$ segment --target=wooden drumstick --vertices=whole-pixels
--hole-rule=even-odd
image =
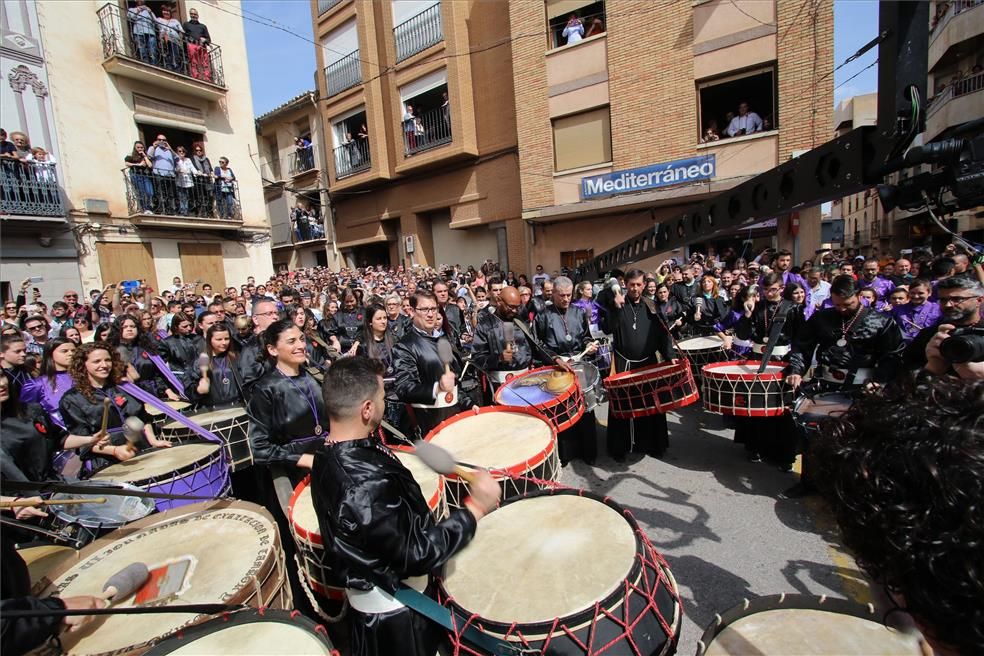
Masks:
[[[39,500],[33,501],[29,499],[22,499],[0,502],[0,508],[13,508],[63,505],[75,505],[93,503],[100,504],[108,502],[105,497],[98,497],[98,498],[54,500]]]
[[[451,373],[450,364],[453,358],[453,350],[449,341],[445,339],[440,339],[437,344],[437,349],[439,357],[445,368],[445,374]]]
[[[101,426],[100,433],[106,433],[108,428],[109,408],[111,404],[111,400],[107,397],[103,399],[103,410],[101,422]]]
[[[449,452],[438,446],[423,440],[414,440],[415,453],[427,467],[442,475],[456,475],[468,482],[473,482],[475,477],[474,472],[462,466],[463,463],[456,462]]]

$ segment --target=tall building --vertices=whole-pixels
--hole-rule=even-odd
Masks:
[[[489,258],[505,265],[521,254],[506,246],[521,236],[519,183],[509,15],[505,3],[476,0],[311,0],[317,51],[319,107],[323,117],[336,246],[347,265],[381,264],[402,265],[478,264]]]
[[[522,240],[510,241],[510,255],[529,258],[522,270],[541,263],[547,270],[572,267],[667,218],[680,216],[690,206],[827,141],[832,110],[833,4],[822,0],[791,2],[771,0],[698,0],[691,2],[655,2],[651,0],[548,0],[509,3],[523,213]],[[777,246],[791,249],[798,261],[812,256],[820,241],[820,207],[777,218],[771,237]],[[739,244],[748,237],[748,231],[696,246]],[[652,268],[668,253],[641,254],[638,264]]]
[[[277,271],[302,267],[331,266],[337,270],[339,260],[326,218],[326,199],[328,168],[325,162],[325,142],[316,91],[307,91],[255,119],[260,152],[259,161],[268,218],[271,228],[273,263]]]
[[[874,187],[831,202],[831,220],[842,221],[842,231],[843,239],[839,242],[831,242],[831,246],[853,248],[864,254],[872,254],[876,248],[883,246],[882,241],[890,241],[891,231],[887,229],[888,223]],[[846,99],[838,104],[834,112],[834,136],[841,136],[858,127],[875,125],[877,120],[877,93],[870,93]]]
[[[45,142],[58,156],[58,183],[66,204],[69,232],[75,239],[81,283],[86,290],[125,280],[144,278],[155,288],[170,286],[173,277],[210,282],[215,288],[272,274],[268,225],[264,210],[243,27],[238,2],[145,2],[43,2],[4,0],[5,16],[36,12],[37,36],[43,48],[54,128],[51,133],[28,126],[33,143]],[[174,174],[173,155],[179,148],[208,158],[199,175]],[[160,136],[168,142],[153,148],[153,168],[125,165],[124,157],[133,155],[138,140],[150,151]],[[4,125],[9,131],[25,120],[22,113],[4,111]],[[197,26],[187,27],[193,11],[209,32],[205,40]],[[175,11],[168,24],[166,12]]]

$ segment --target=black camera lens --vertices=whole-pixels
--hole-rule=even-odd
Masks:
[[[940,353],[948,362],[955,363],[980,362],[984,361],[984,329],[975,328],[959,329],[953,332],[950,337],[940,343]]]

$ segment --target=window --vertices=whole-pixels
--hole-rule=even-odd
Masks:
[[[553,127],[555,162],[555,171],[561,171],[610,162],[612,157],[609,107],[597,109],[552,120]]]
[[[772,130],[778,127],[775,66],[765,68],[698,83],[698,98],[701,121],[699,140],[703,143],[731,137],[755,132]],[[743,109],[748,111],[743,115]]]
[[[581,266],[589,262],[593,257],[593,249],[586,250],[566,251],[560,253],[561,265],[562,268],[571,270]]]
[[[402,108],[400,128],[403,139],[405,156],[411,156],[416,153],[448,143],[452,141],[452,119],[447,87],[447,71],[442,69],[412,81],[400,88]]]
[[[548,48],[555,48],[576,43],[585,38],[606,32],[605,2],[593,0],[547,0],[546,6],[548,26]],[[569,22],[573,24],[567,35],[563,34]],[[577,19],[572,21],[572,17]]]
[[[356,20],[352,19],[330,33],[324,38],[321,45],[325,63],[326,89],[327,95],[330,97],[361,83],[361,65]]]
[[[367,169],[371,166],[371,155],[369,147],[369,136],[365,109],[361,107],[353,111],[333,119],[332,124],[333,149],[336,180]]]

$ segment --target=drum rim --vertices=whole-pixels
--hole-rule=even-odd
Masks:
[[[706,627],[698,641],[696,656],[703,656],[716,637],[726,628],[739,620],[757,613],[776,610],[813,610],[843,614],[874,622],[884,627],[876,618],[876,610],[873,604],[862,604],[850,600],[824,595],[812,595],[789,593],[782,593],[747,599],[715,616],[714,620]]]
[[[527,499],[558,495],[575,495],[602,503],[619,514],[630,525],[635,543],[635,552],[630,566],[623,580],[636,580],[641,573],[647,546],[640,536],[642,529],[629,510],[610,497],[599,495],[589,491],[575,488],[546,488],[503,500],[493,513],[506,506]],[[557,632],[558,623],[567,626],[578,626],[590,621],[595,615],[595,605],[606,609],[625,602],[623,585],[618,584],[612,592],[589,607],[571,614],[542,622],[528,623],[505,623],[479,616],[479,623],[490,632],[500,635],[508,635],[518,626],[523,627],[525,635],[551,635]],[[676,623],[676,634],[665,637],[667,645],[679,638],[679,622],[682,618],[682,602],[675,582],[661,554],[653,548],[653,553],[658,557],[657,564],[666,575],[673,587],[669,589],[673,591]],[[447,605],[453,612],[467,618],[472,616],[473,612],[460,606],[444,585],[444,565],[435,579]]]
[[[535,467],[546,461],[558,447],[558,428],[551,419],[537,409],[537,406],[492,405],[478,408],[477,413],[474,409],[461,412],[446,419],[433,428],[423,439],[430,443],[441,430],[456,422],[472,417],[492,412],[516,412],[529,415],[544,422],[550,430],[551,436],[546,447],[522,463],[527,467]],[[505,468],[499,468],[494,471],[502,471],[508,474],[522,475],[527,469],[516,469],[517,465],[512,465]],[[451,473],[444,478],[449,481],[461,481],[459,475]]]
[[[160,480],[151,477],[126,481],[120,481],[108,478],[102,479],[93,479],[92,476],[121,463],[110,463],[93,471],[88,480],[117,483],[126,483],[139,487],[156,487],[167,481],[172,481],[178,478],[182,478],[186,475],[214,465],[215,460],[221,460],[223,452],[223,445],[207,440],[201,439],[188,441],[173,445],[170,449],[150,448],[137,454],[138,456],[147,453],[161,452],[182,446],[204,444],[216,447],[216,451],[183,466],[172,470],[169,474],[162,474]]]
[[[754,372],[750,373],[739,373],[717,372],[713,370],[718,367],[731,366],[744,366],[757,367],[761,365],[761,360],[747,359],[735,360],[723,361],[706,364],[702,369],[702,377],[720,380],[732,380],[753,381],[757,380],[784,381],[785,377],[784,371],[785,365],[775,364],[770,363],[768,366],[778,366],[779,370],[772,372],[764,372],[760,374]]]
[[[186,414],[182,413],[186,418],[193,421],[196,416],[237,408],[240,410],[240,415],[227,418],[213,423],[223,423],[235,420],[241,417],[248,420],[249,416],[245,406],[238,404],[233,404],[225,406],[218,406],[205,410],[200,408],[190,413]],[[168,421],[162,426],[162,430],[168,429],[175,430],[181,429],[190,430],[177,420],[167,417]],[[199,425],[204,427],[203,423]]]
[[[681,358],[674,361],[653,363],[636,369],[631,369],[611,375],[602,380],[606,388],[613,387],[618,389],[626,386],[626,382],[630,379],[634,381],[639,380],[648,380],[662,377],[667,374],[690,369],[689,359]],[[654,376],[657,372],[663,374],[659,376]]]
[[[56,519],[64,522],[68,525],[75,524],[86,528],[105,529],[115,529],[129,524],[144,518],[157,512],[156,505],[151,498],[141,498],[141,502],[150,502],[150,512],[136,520],[128,521],[101,521],[97,522],[79,517],[58,509],[58,506],[53,506],[48,509]],[[145,490],[130,483],[117,482],[114,486],[139,492],[144,492]],[[53,493],[49,500],[55,499],[58,494],[70,494],[68,493]],[[90,484],[89,480],[74,483],[78,485]],[[98,485],[98,482],[93,482],[93,485]],[[92,494],[98,495],[98,491]]]
[[[144,653],[144,656],[166,656],[174,652],[172,648],[189,645],[200,639],[218,632],[215,627],[226,628],[260,622],[272,622],[281,624],[298,625],[304,628],[307,632],[317,636],[320,642],[327,646],[327,654],[333,653],[334,648],[323,625],[314,621],[295,610],[290,611],[265,608],[247,608],[218,616],[188,627],[162,639]]]
[[[547,401],[535,404],[528,404],[525,406],[517,406],[504,403],[500,398],[501,393],[510,385],[523,378],[537,374],[558,370],[553,366],[545,366],[528,370],[527,372],[517,375],[510,380],[502,384],[496,391],[493,399],[495,403],[501,406],[508,407],[550,408],[563,403],[576,394],[580,393],[580,387],[578,379],[574,374],[574,384],[559,394]]]

